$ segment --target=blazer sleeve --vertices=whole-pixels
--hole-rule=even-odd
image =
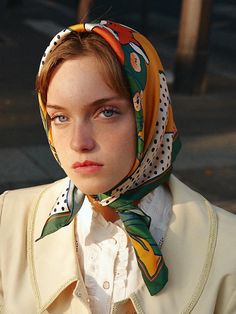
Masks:
[[[7,192],[6,192],[1,195],[0,196],[0,313],[3,313],[4,301],[3,295],[2,278],[2,266],[1,268],[2,263],[2,259],[1,257],[3,253],[1,250],[1,244],[2,240],[1,231],[1,220],[3,208],[4,198]]]
[[[214,314],[231,314],[236,313],[236,274],[231,274],[233,275],[227,275],[222,281],[220,289],[218,294],[215,311]]]

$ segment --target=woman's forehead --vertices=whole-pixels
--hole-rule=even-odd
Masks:
[[[100,103],[124,98],[124,96],[120,94],[113,88],[107,84],[107,82],[101,72],[100,67],[97,61],[94,57],[88,56],[87,57],[75,58],[63,62],[56,70],[50,81],[47,93],[47,103],[53,105],[68,102],[66,101],[76,102],[76,101],[82,104],[98,104]]]

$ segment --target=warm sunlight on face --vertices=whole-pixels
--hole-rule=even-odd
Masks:
[[[85,194],[96,194],[105,192],[109,190],[119,183],[129,172],[135,160],[136,132],[134,112],[131,102],[119,95],[106,84],[100,71],[100,67],[96,58],[91,56],[88,56],[79,58],[68,60],[61,64],[56,70],[50,82],[47,95],[47,111],[51,121],[53,141],[62,166],[64,170],[78,188]]]

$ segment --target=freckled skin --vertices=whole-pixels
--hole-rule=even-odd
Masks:
[[[57,152],[59,159],[64,170],[78,188],[85,194],[94,194],[103,193],[111,189],[121,181],[129,172],[135,160],[136,130],[135,120],[133,107],[129,100],[125,99],[106,84],[100,71],[97,59],[91,56],[86,56],[65,61],[61,65],[57,67],[51,79],[48,90],[47,97],[47,112],[52,120],[51,123],[53,142]],[[83,162],[89,160],[103,165],[97,173],[76,173],[72,167],[75,162]]]

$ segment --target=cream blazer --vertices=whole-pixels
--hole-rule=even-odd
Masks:
[[[38,314],[42,313],[59,314],[91,314],[88,297],[79,266],[76,252],[74,230],[74,222],[37,242],[34,241],[40,236],[42,228],[57,197],[61,191],[63,184],[63,179],[53,184],[18,190],[8,192],[2,195],[0,201],[1,214],[0,235],[0,314]],[[181,314],[185,313],[202,314],[236,314],[236,216],[230,213],[211,205],[201,196],[172,176],[169,184],[173,199],[173,212],[170,224],[162,250],[166,263],[169,269],[169,280],[165,288],[157,295],[151,296],[143,283],[130,295],[130,299],[114,304],[110,313],[125,314],[124,307],[126,302],[132,302],[137,314]]]

